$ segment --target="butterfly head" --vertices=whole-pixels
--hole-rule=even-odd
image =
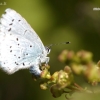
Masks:
[[[50,52],[51,50],[52,49],[46,46],[45,48],[48,55]]]

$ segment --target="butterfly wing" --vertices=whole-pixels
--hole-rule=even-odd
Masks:
[[[22,16],[15,11],[9,8],[5,10],[5,14],[3,14],[1,19],[0,20],[1,25],[0,26],[3,26],[6,30],[12,34],[18,34],[27,39],[31,41],[31,42],[36,41],[41,43],[40,47],[41,46],[40,48],[43,50],[45,49],[39,37],[36,33],[26,21]]]
[[[19,69],[23,69],[28,68],[38,60],[43,53],[44,52],[45,52],[45,48],[42,43],[40,39],[33,29],[30,26],[25,20],[25,19],[21,17],[18,13],[13,10],[9,9],[7,9],[5,14],[3,14],[1,19],[0,20],[0,65],[3,70],[9,74],[11,74],[19,70]],[[46,56],[46,53],[44,53],[45,54]]]

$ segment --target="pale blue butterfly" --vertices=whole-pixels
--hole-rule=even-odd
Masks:
[[[17,71],[21,69],[24,69],[29,68],[30,72],[31,73],[37,76],[40,76],[41,72],[42,72],[39,67],[42,63],[46,63],[46,65],[49,61],[49,57],[46,55],[50,53],[50,49],[48,47],[44,47],[44,46],[39,37],[36,33],[26,21],[22,16],[15,11],[9,8],[5,10],[5,15],[4,13],[0,19],[0,67],[1,69],[9,74],[12,74]]]

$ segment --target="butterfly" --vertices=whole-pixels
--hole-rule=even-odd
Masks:
[[[9,8],[5,10],[5,12],[0,19],[0,68],[5,72],[9,74],[12,74],[21,69],[25,69],[29,68],[30,73],[31,73],[39,77],[42,72],[40,69],[41,64],[43,63],[48,64],[49,60],[49,57],[46,56],[50,53],[50,48],[44,46],[41,40],[34,30],[31,27],[23,17],[14,10]]]

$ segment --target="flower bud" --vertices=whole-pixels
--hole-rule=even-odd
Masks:
[[[44,90],[48,89],[47,88],[47,83],[42,83],[44,84],[40,84],[40,88]]]
[[[63,93],[63,89],[60,88],[59,85],[55,84],[53,84],[50,89],[51,92],[54,98],[55,97],[56,98],[61,96]]]
[[[68,51],[67,50],[63,50],[59,56],[58,55],[58,59],[62,62],[66,62]]]
[[[87,63],[91,62],[92,58],[92,56],[93,56],[91,52],[85,51],[84,50],[77,52],[76,56],[77,55],[81,60],[81,62],[86,63]]]
[[[84,76],[85,75],[87,80],[89,80],[87,81],[93,84],[91,85],[96,85],[99,81],[100,83],[100,71],[99,67],[95,64],[92,64],[88,65],[88,66],[84,72]]]

